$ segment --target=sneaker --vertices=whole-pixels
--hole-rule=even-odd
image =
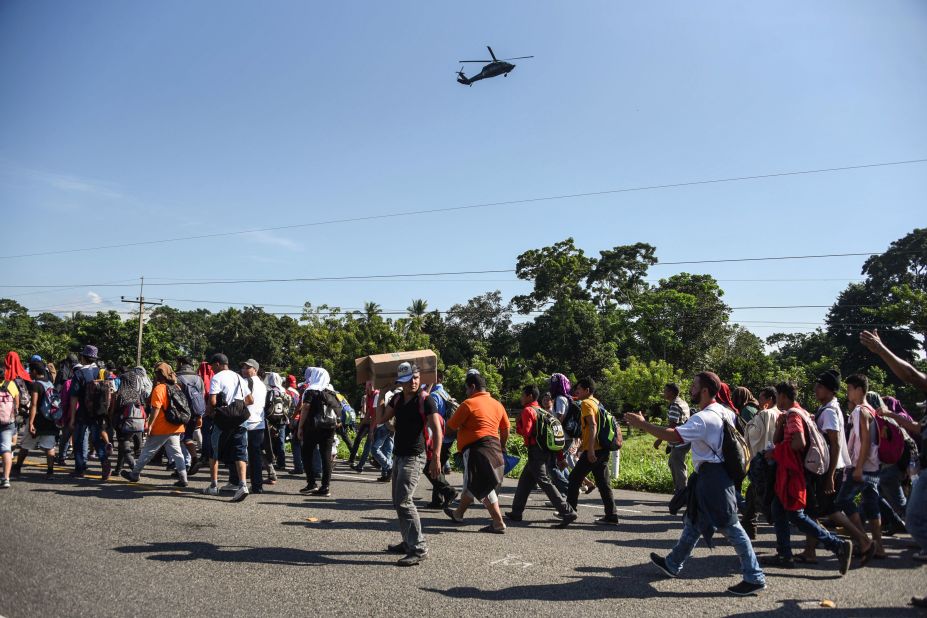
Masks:
[[[759,584],[743,581],[738,584],[727,589],[728,593],[737,596],[754,596],[757,592],[766,588],[766,583]]]
[[[7,489],[11,488],[10,480],[7,478],[2,478],[4,479],[0,479],[0,489]]]
[[[406,544],[404,542],[400,542],[400,543],[388,546],[386,551],[389,553],[398,554],[409,555]]]
[[[188,486],[188,482],[184,480],[179,480],[174,483],[174,487],[182,488],[186,488]]]
[[[664,558],[655,553],[651,553],[650,556],[651,562],[665,575],[670,578],[676,578],[677,574],[672,572],[669,568]]]
[[[794,569],[796,565],[794,559],[791,557],[785,557],[779,554],[775,554],[770,556],[764,556],[760,557],[759,561],[762,565],[775,568],[790,569]]]
[[[242,485],[238,487],[236,492],[234,496],[231,500],[231,502],[240,502],[246,499],[249,495],[249,491],[246,485],[242,484]]]
[[[851,540],[845,540],[837,552],[839,571],[841,575],[845,575],[849,570],[853,554],[853,545]]]
[[[205,495],[218,496],[219,494],[219,489],[215,484],[210,484],[201,492]]]
[[[422,506],[423,509],[427,509],[434,510],[439,509],[444,507],[444,501],[431,501]]]
[[[504,515],[505,518],[513,522],[522,522],[523,520],[522,515],[517,515],[511,512],[505,512]]]
[[[47,469],[45,475],[47,480],[53,478],[54,474],[54,470],[52,469]]]
[[[291,470],[290,469],[289,474],[299,476],[303,476],[306,472],[302,469],[295,469],[295,468]]]
[[[104,460],[101,464],[102,471],[101,478],[102,481],[107,481],[110,477],[112,473],[112,464],[108,460]]]
[[[300,493],[308,493],[312,492],[316,490],[317,486],[315,483],[308,483],[306,486],[299,490]]]
[[[127,470],[122,470],[120,474],[121,477],[133,483],[137,483],[140,477],[133,475],[131,471]]]
[[[575,511],[571,511],[566,513],[555,513],[555,516],[562,521],[562,526],[566,526],[574,522],[578,519],[578,515]]]
[[[264,492],[263,488],[252,488],[251,493],[256,494],[263,494]]]
[[[408,567],[417,565],[421,563],[427,556],[427,552],[420,553],[410,553],[405,556],[397,561],[397,566]]]
[[[227,483],[218,489],[221,492],[225,492],[238,491],[239,485],[231,483]]]
[[[270,479],[265,481],[265,484],[271,486],[276,485],[277,481],[276,479]]]
[[[200,471],[200,470],[204,464],[202,460],[199,458],[192,462],[190,467],[188,471],[188,476],[193,475]]]
[[[389,482],[390,482],[392,476],[388,473],[378,477],[377,481],[382,483]]]
[[[312,495],[322,497],[331,497],[330,487],[320,487],[310,494]]]
[[[600,525],[619,525],[619,519],[617,515],[613,513],[613,514],[603,516],[603,517],[596,519],[596,523]]]

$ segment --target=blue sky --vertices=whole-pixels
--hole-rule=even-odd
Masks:
[[[406,211],[699,180],[925,158],[927,154],[927,79],[927,4],[918,0],[878,2],[631,2],[467,4],[389,2],[65,2],[6,0],[0,6],[0,200],[5,218],[4,256]],[[588,253],[639,241],[653,243],[662,261],[881,250],[924,221],[927,163],[602,196],[102,251],[1,260],[0,293],[35,309],[127,309],[118,296],[135,296],[140,274],[151,284],[191,279],[307,277],[513,268],[517,254],[573,236]],[[508,297],[528,289],[511,274],[463,276],[442,281],[334,282],[160,287],[147,289],[146,297],[265,304],[270,311],[294,311],[305,301],[357,308],[370,299],[387,309],[402,309],[419,296],[440,310],[497,287]],[[856,258],[652,268],[653,279],[684,270],[710,273],[721,281],[729,305],[830,304],[864,262]],[[764,337],[778,330],[808,330],[823,319],[826,309],[736,311],[734,317]],[[502,57],[534,54],[507,76],[465,87],[454,82],[459,58],[484,58],[487,43]],[[71,283],[97,285],[53,291],[4,286]],[[170,301],[174,306],[220,308],[221,304]]]

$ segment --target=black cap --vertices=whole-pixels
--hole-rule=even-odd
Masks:
[[[228,357],[222,353],[215,353],[211,358],[211,362],[221,365],[228,365],[229,361]]]
[[[840,379],[840,372],[836,369],[829,369],[818,376],[816,382],[824,386],[835,393],[839,391]]]

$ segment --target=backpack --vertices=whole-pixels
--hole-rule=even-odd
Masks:
[[[205,413],[206,408],[205,401],[205,397],[204,393],[199,391],[195,382],[187,382],[181,379],[181,376],[178,376],[177,386],[181,388],[187,399],[192,417],[202,417]]]
[[[598,406],[597,423],[598,424],[596,439],[599,444],[599,449],[610,451],[616,451],[620,449],[622,444],[620,428],[618,426],[615,417],[610,413],[606,409],[600,402]]]
[[[739,485],[746,476],[750,460],[749,449],[743,437],[734,426],[718,413],[722,421],[722,440],[720,456],[723,460],[722,464],[728,475],[735,485]],[[712,448],[716,456],[720,455]]]
[[[0,425],[6,425],[14,422],[16,414],[14,398],[8,389],[10,382],[5,380],[0,386]]]
[[[106,379],[106,375],[104,370],[100,370],[99,375],[100,377],[84,384],[80,404],[84,416],[90,418],[102,418],[108,414],[113,393],[112,380]]]
[[[173,385],[167,385],[168,395],[168,405],[162,412],[166,421],[172,424],[185,424],[191,421],[192,415],[188,398],[183,388],[175,384]]]
[[[796,407],[790,409],[787,413],[797,413],[803,421],[806,446],[804,457],[804,468],[812,474],[820,476],[828,471],[830,463],[830,446],[828,440],[819,429],[816,423],[805,410]]]
[[[897,464],[902,458],[906,444],[905,435],[901,427],[892,419],[884,417],[880,414],[876,413],[875,418],[879,436],[878,443],[878,453],[880,462],[884,464]]]
[[[419,413],[421,417],[423,425],[423,434],[425,441],[425,446],[426,460],[431,461],[434,454],[434,447],[435,443],[432,433],[428,427],[425,412],[425,400],[430,396],[424,390],[420,390],[417,396],[419,405],[418,406]],[[444,420],[438,413],[439,422],[443,430]]]
[[[338,415],[323,399],[321,391],[315,390],[307,390],[304,395],[304,399],[308,397],[312,414],[313,425],[314,429],[331,430],[335,429],[338,423]]]
[[[901,457],[895,465],[903,472],[907,472],[907,470],[912,461],[917,462],[920,455],[918,445],[916,440],[912,438],[908,432],[902,428],[902,432],[905,440],[905,447]]]
[[[335,394],[341,404],[341,422],[344,427],[354,427],[356,423],[356,413],[344,396],[339,393]]]
[[[124,433],[142,432],[145,428],[146,413],[140,402],[135,402],[124,405],[122,409],[118,411],[114,420],[120,430]]]
[[[557,453],[563,450],[566,440],[563,427],[559,420],[550,413],[538,407],[533,408],[536,414],[535,435],[537,443],[542,449],[552,453]]]
[[[31,393],[28,385],[24,379],[18,377],[13,380],[19,391],[19,413],[27,419],[30,415],[31,411]]]
[[[568,398],[568,407],[561,420],[563,430],[566,437],[572,439],[582,438],[581,408],[578,402],[571,398]]]
[[[449,394],[443,387],[441,390],[437,391],[438,396],[441,397],[445,404],[445,413],[443,419],[445,423],[453,417],[460,405],[458,401]]]
[[[287,422],[287,416],[288,406],[285,400],[284,395],[277,387],[268,389],[264,409],[266,421],[275,426],[279,426]]]
[[[49,381],[37,380],[34,382],[43,388],[43,395],[38,405],[38,411],[48,420],[57,423],[62,417],[64,411],[62,407],[60,394]]]
[[[236,399],[241,383],[241,378],[238,378],[231,402],[226,402],[224,393],[220,393],[217,397],[217,404],[214,408],[214,423],[218,426],[220,430],[229,430],[234,429],[242,425],[250,416],[250,412],[242,399]]]

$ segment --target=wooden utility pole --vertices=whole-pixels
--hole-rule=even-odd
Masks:
[[[135,299],[128,299],[122,296],[120,301],[130,303],[137,303],[139,307],[138,330],[137,351],[136,366],[141,366],[141,357],[144,317],[145,305],[159,306],[163,302],[146,301],[143,295],[144,283],[144,277],[141,277],[140,290],[139,296]]]

